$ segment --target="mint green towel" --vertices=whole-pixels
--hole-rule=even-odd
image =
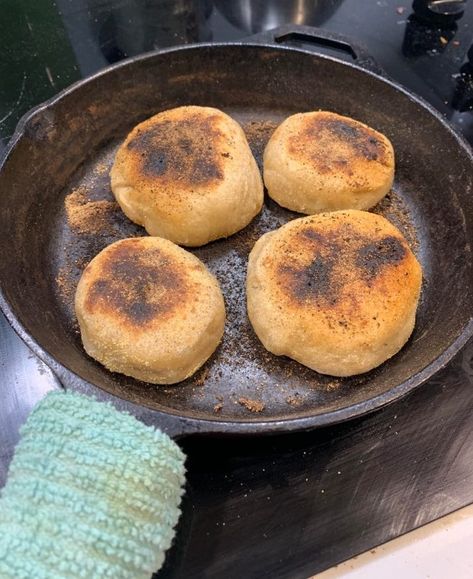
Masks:
[[[22,429],[22,437],[10,467],[8,480],[0,499],[0,578],[5,579],[113,578],[148,579],[162,564],[166,549],[170,546],[178,516],[184,481],[184,455],[176,444],[166,435],[143,424],[130,415],[116,411],[114,407],[77,394],[53,392],[38,404]]]

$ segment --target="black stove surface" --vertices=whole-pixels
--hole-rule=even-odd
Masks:
[[[469,344],[446,369],[406,398],[367,417],[318,431],[265,438],[188,438],[180,442],[188,456],[188,485],[176,539],[160,577],[239,577],[304,578],[465,505],[473,501],[473,343]],[[383,0],[186,1],[114,0],[40,0],[28,3],[4,0],[0,7],[0,37],[3,41],[0,69],[0,150],[4,148],[22,114],[75,81],[126,57],[167,46],[192,42],[238,40],[289,22],[317,26],[344,34],[364,46],[390,77],[427,99],[473,144],[473,65],[469,64],[468,51],[473,41],[473,2],[415,2],[415,13],[410,2]],[[34,403],[50,389],[60,387],[53,375],[20,341],[0,315],[0,485],[4,482],[19,428]]]

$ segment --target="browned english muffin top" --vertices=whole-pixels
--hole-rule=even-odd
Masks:
[[[320,214],[297,219],[260,238],[250,254],[248,269],[247,286],[248,315],[255,331],[266,348],[277,355],[286,355],[319,372],[336,376],[351,376],[371,370],[398,352],[408,339],[414,326],[422,278],[421,267],[400,231],[384,218],[373,213],[355,210],[347,210]]]
[[[356,211],[341,211],[302,218],[289,223],[273,234],[268,234],[268,250],[263,246],[259,264],[259,271],[264,272],[264,285],[277,306],[307,319],[316,316],[337,325],[338,330],[345,335],[376,329],[378,318],[395,318],[418,287],[421,274],[419,265],[402,234],[384,218],[372,213]]]
[[[388,138],[381,133],[357,120],[328,111],[315,111],[295,114],[281,123],[269,140],[264,153],[264,180],[270,197],[283,206],[302,213],[310,214],[347,209],[370,209],[392,188],[395,163],[393,147]]]
[[[288,151],[293,158],[297,158],[300,162],[309,164],[320,173],[325,174],[335,170],[344,174],[348,177],[353,177],[360,167],[366,168],[371,166],[370,162],[375,161],[385,166],[392,164],[392,152],[386,139],[375,130],[353,119],[328,112],[319,112],[313,115],[307,115],[303,118],[302,125],[298,133],[291,135],[288,140]]]
[[[207,280],[202,274],[206,273],[205,266],[196,258],[163,240],[156,242],[156,238],[132,238],[120,241],[106,248],[84,270],[82,284],[84,298],[83,309],[88,314],[105,316],[126,327],[128,331],[148,330],[152,327],[156,328],[181,316],[199,305]]]
[[[333,220],[337,223],[326,232],[318,228],[315,220],[294,233],[290,240],[282,244],[279,249],[281,262],[275,272],[287,294],[289,299],[295,303],[308,305],[314,300],[331,307],[339,302],[351,285],[358,284],[365,286],[367,291],[372,290],[379,284],[389,283],[389,276],[398,275],[398,268],[408,256],[409,249],[405,239],[379,230],[379,236],[367,235],[335,216]],[[298,265],[288,265],[295,260]]]
[[[130,133],[125,144],[127,153],[126,160],[128,171],[139,181],[157,181],[161,186],[179,184],[181,193],[183,187],[200,187],[204,185],[208,187],[222,180],[224,176],[224,160],[230,156],[230,152],[219,149],[232,146],[230,140],[221,129],[222,117],[218,114],[209,114],[195,106],[192,110],[182,108],[157,115],[142,123]]]
[[[146,248],[140,239],[130,239],[110,248],[101,260],[100,273],[91,283],[84,306],[90,313],[105,312],[120,317],[123,323],[139,327],[154,323],[170,315],[179,303],[188,299],[191,285],[183,265],[176,260],[171,259],[161,248]],[[84,273],[86,280],[89,273],[87,267]]]
[[[241,126],[227,114],[215,108],[195,106],[183,106],[161,112],[142,122],[131,131],[117,151],[110,174],[112,191],[122,210],[132,221],[143,226],[150,235],[163,237],[181,245],[198,246],[219,238],[231,235],[246,226],[261,209],[263,202],[263,186],[261,176]]]
[[[223,334],[225,314],[224,302],[218,282],[198,258],[169,241],[158,237],[143,237],[120,240],[104,249],[86,266],[75,293],[75,308],[80,328],[82,341],[86,352],[110,370],[155,384],[171,384],[183,380],[194,373],[215,350]]]

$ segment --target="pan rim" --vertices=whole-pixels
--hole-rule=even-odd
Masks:
[[[74,386],[64,387],[62,375],[67,374],[72,380],[80,383],[77,391],[97,396],[101,393],[105,394],[108,400],[120,407],[120,402],[126,403],[126,409],[135,408],[145,409],[154,415],[162,418],[164,427],[169,419],[180,419],[186,421],[185,434],[198,433],[243,434],[273,434],[285,432],[295,432],[333,425],[364,416],[397,401],[406,396],[447,365],[450,360],[457,354],[473,335],[473,316],[463,330],[444,352],[432,362],[405,381],[384,393],[376,395],[361,402],[332,411],[295,418],[258,420],[249,421],[236,418],[230,420],[190,417],[171,408],[159,409],[146,404],[137,404],[110,392],[87,381],[71,369],[57,360],[30,335],[12,311],[0,287],[0,307],[12,328],[26,344],[49,368],[57,378],[64,389],[76,390]],[[184,434],[178,427],[175,435]],[[159,417],[155,424],[160,427]],[[162,428],[168,432],[172,427]],[[432,365],[437,366],[432,372]]]
[[[151,410],[155,416],[170,419],[180,418],[186,422],[185,432],[207,432],[244,434],[285,432],[306,430],[338,423],[365,415],[400,399],[419,386],[445,366],[473,335],[473,318],[471,314],[459,333],[444,352],[408,379],[387,391],[356,403],[336,410],[294,418],[249,420],[234,418],[228,420],[196,417],[189,416],[170,408],[157,409],[143,403],[139,405],[109,392],[104,389],[89,382],[61,363],[33,338],[14,311],[4,293],[2,280],[0,280],[0,308],[11,326],[28,347],[61,379],[61,374],[67,374],[91,387],[96,392],[103,392],[116,401],[122,400],[130,405]],[[285,51],[301,53],[327,60],[356,69],[383,82],[424,108],[453,136],[473,164],[473,151],[466,139],[453,128],[440,112],[422,98],[393,81],[353,63],[311,50],[256,41],[244,42],[205,43],[177,46],[149,52],[120,61],[70,85],[57,94],[33,108],[21,117],[0,161],[0,172],[19,141],[23,137],[28,125],[35,116],[54,105],[64,98],[78,89],[115,70],[171,53],[205,48],[216,49],[230,47],[246,47],[271,49],[278,52]]]
[[[280,52],[292,52],[301,53],[325,60],[332,61],[346,67],[353,68],[390,86],[423,107],[439,121],[464,148],[473,162],[473,148],[463,135],[459,133],[437,109],[422,97],[412,92],[387,76],[381,75],[353,62],[348,61],[312,50],[267,42],[247,41],[236,41],[234,42],[219,42],[193,43],[158,49],[127,58],[97,71],[91,75],[74,82],[51,97],[34,106],[19,119],[14,132],[0,158],[0,171],[12,151],[18,139],[22,137],[27,124],[40,112],[50,107],[60,100],[81,87],[111,72],[134,64],[139,61],[144,61],[155,57],[172,53],[204,48],[216,49],[230,47],[268,48]]]

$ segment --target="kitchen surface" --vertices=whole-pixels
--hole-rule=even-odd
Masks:
[[[471,537],[471,507],[424,529],[414,530],[473,503],[473,435],[470,422],[473,411],[473,342],[469,342],[443,370],[405,397],[367,416],[317,430],[270,436],[187,436],[178,441],[188,458],[186,492],[176,538],[158,578],[270,577],[283,579],[304,578],[326,571],[322,577],[389,577],[386,570],[398,565],[405,577],[441,577],[414,557],[431,552],[433,559],[448,530],[459,539],[451,541],[453,552],[464,551],[465,537]],[[189,43],[239,41],[288,23],[313,26],[344,35],[370,55],[370,66],[424,98],[444,115],[472,145],[473,141],[473,2],[404,2],[387,0],[267,1],[198,1],[94,0],[18,2],[5,0],[0,7],[0,32],[4,47],[0,61],[0,154],[5,148],[21,115],[74,82],[118,61],[146,52]],[[35,403],[51,390],[62,388],[52,371],[23,344],[0,313],[0,485],[4,484],[19,430]],[[350,50],[341,51],[328,42],[314,48],[295,38],[290,43],[344,59],[351,59]],[[471,577],[471,561],[457,568],[456,577]],[[328,571],[335,565],[366,552],[363,556]]]

